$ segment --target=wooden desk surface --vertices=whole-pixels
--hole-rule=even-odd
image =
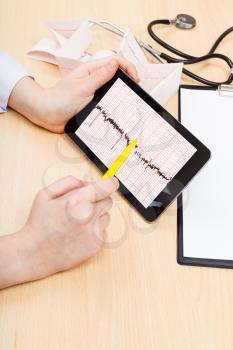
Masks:
[[[109,231],[110,247],[105,248],[97,257],[71,271],[58,274],[44,280],[15,287],[0,292],[0,350],[7,350],[124,350],[179,350],[233,350],[233,270],[178,266],[176,259],[176,205],[174,204],[159,221],[153,224],[147,224],[116,194]],[[69,19],[82,15],[98,19],[107,19],[120,26],[132,28],[138,37],[150,42],[146,29],[147,22],[155,18],[173,18],[178,13],[189,13],[197,18],[199,24],[194,30],[185,32],[170,28],[161,28],[160,35],[166,40],[192,54],[204,54],[218,35],[232,24],[233,0],[212,1],[208,0],[159,0],[97,1],[93,0],[85,1],[26,0],[14,1],[0,0],[0,45],[28,68],[44,86],[50,86],[60,78],[57,69],[45,63],[33,62],[26,57],[25,52],[39,39],[49,33],[42,22],[52,19]],[[16,113],[12,111],[0,117],[0,157],[1,161],[0,176],[1,191],[0,212],[0,234],[6,234],[19,229],[25,221],[35,194],[42,186],[66,174],[94,179],[99,177],[97,170],[65,136],[52,134],[31,124]],[[215,79],[227,73],[224,67],[213,62],[209,75]],[[232,35],[219,48],[233,58]],[[177,116],[177,97],[167,105],[170,112]],[[198,67],[199,74],[207,64]]]

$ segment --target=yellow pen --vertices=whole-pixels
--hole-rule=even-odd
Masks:
[[[136,145],[138,141],[138,139],[137,138],[132,141],[131,142],[122,152],[116,159],[111,166],[107,171],[102,177],[103,179],[114,176],[127,159]]]

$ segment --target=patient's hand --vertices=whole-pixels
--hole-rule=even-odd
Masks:
[[[125,70],[137,83],[139,80],[136,70],[133,64],[118,55],[116,55],[109,58],[83,63],[61,80],[58,84],[51,88],[45,89],[39,86],[32,78],[26,77],[20,80],[14,88],[9,100],[9,106],[24,115],[34,123],[54,132],[60,133],[64,132],[64,127],[67,121],[86,106],[91,100],[96,90],[112,78],[118,68]]]
[[[43,278],[57,272],[72,268],[98,252],[102,246],[105,240],[106,229],[109,223],[110,217],[108,212],[112,205],[112,200],[110,197],[118,188],[118,180],[115,178],[111,178],[92,183],[86,183],[71,177],[66,177],[41,190],[35,198],[28,220],[24,227],[17,233],[1,237],[0,240],[0,289],[11,285]]]

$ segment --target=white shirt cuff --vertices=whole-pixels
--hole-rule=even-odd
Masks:
[[[26,69],[25,69],[14,60],[11,56],[0,49],[0,113],[6,112],[7,110],[7,106],[10,95],[13,89],[19,80],[26,76],[30,76],[30,75]]]

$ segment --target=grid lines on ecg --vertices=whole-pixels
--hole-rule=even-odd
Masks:
[[[124,185],[141,203],[144,207],[148,207],[158,195],[191,157],[196,152],[195,148],[167,122],[147,104],[132,90],[120,79],[119,77],[113,85],[92,111],[79,128],[76,133],[80,138],[108,168],[132,139],[138,138],[138,147],[136,147],[127,160],[118,171],[116,175]]]

